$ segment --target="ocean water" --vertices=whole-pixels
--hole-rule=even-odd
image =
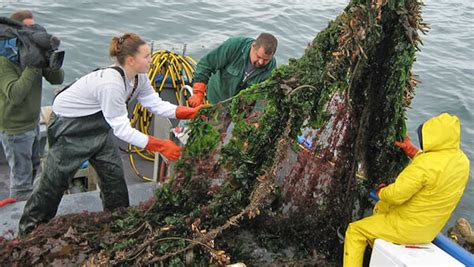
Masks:
[[[136,32],[149,41],[153,40],[154,49],[166,49],[182,53],[185,43],[187,54],[197,59],[232,35],[242,35],[255,37],[261,32],[271,32],[280,40],[276,57],[278,64],[286,64],[289,58],[300,57],[306,46],[320,30],[326,27],[329,21],[337,16],[347,4],[348,0],[330,0],[312,1],[308,0],[278,1],[218,0],[196,1],[64,1],[0,1],[0,16],[8,16],[13,11],[19,9],[33,9],[37,21],[62,40],[61,48],[67,52],[64,67],[66,74],[65,84],[98,67],[109,65],[111,62],[107,55],[108,47],[111,37],[126,32]],[[423,39],[423,45],[413,69],[421,83],[417,86],[415,100],[407,113],[409,133],[416,142],[415,129],[427,119],[445,111],[456,115],[461,119],[462,127],[461,132],[462,148],[472,162],[474,157],[474,2],[470,0],[426,0],[423,12],[425,22],[430,23],[432,28]],[[457,217],[464,217],[474,223],[474,172],[471,168],[468,186],[448,225],[452,225]],[[43,105],[51,105],[54,87],[45,82]]]

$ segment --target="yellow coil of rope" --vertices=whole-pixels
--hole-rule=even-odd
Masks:
[[[182,87],[191,82],[194,73],[196,62],[193,58],[177,54],[173,52],[165,50],[160,50],[153,53],[152,58],[152,66],[148,72],[148,76],[156,92],[160,93],[163,89],[165,85],[171,85],[175,90],[175,96],[177,101],[179,102],[180,94],[179,92]],[[149,135],[149,128],[152,122],[153,114],[143,107],[138,103],[136,103],[133,109],[132,116],[130,120],[132,126],[147,135]],[[152,181],[152,179],[141,174],[137,168],[135,161],[134,154],[139,156],[146,160],[153,161],[154,159],[154,154],[132,145],[128,146],[129,157],[132,169],[137,176],[148,181]],[[184,91],[184,96],[187,96],[187,91]],[[186,105],[188,105],[188,101],[186,100]]]

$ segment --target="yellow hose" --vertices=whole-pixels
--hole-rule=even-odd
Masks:
[[[174,88],[176,93],[175,95],[178,102],[180,97],[179,91],[184,85],[189,84],[192,80],[196,65],[196,61],[189,56],[183,56],[167,50],[160,50],[153,53],[152,58],[152,66],[148,72],[148,76],[156,92],[160,93],[167,83],[167,79],[170,78],[172,87]],[[134,106],[130,122],[132,126],[144,134],[149,135],[149,129],[154,115],[138,103]],[[128,149],[130,162],[132,169],[137,176],[147,181],[152,181],[152,178],[142,175],[139,171],[136,165],[134,155],[135,154],[148,161],[154,161],[154,154],[145,150],[129,144]],[[156,84],[156,77],[160,76],[164,77],[163,78],[160,84]],[[185,96],[187,96],[187,92],[185,91]],[[186,106],[188,103],[186,100]]]

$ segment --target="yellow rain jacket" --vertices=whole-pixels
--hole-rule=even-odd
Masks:
[[[469,160],[460,148],[460,123],[457,117],[444,113],[427,121],[422,125],[419,138],[423,152],[416,155],[411,163],[399,174],[394,183],[382,189],[379,194],[380,200],[374,208],[374,215],[368,217],[350,224],[346,232],[344,251],[344,266],[362,266],[363,256],[367,242],[373,244],[375,238],[380,238],[390,242],[404,244],[424,243],[431,242],[446,224],[462,195],[467,184],[469,173]]]

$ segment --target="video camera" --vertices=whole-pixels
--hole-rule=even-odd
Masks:
[[[56,70],[62,67],[65,54],[64,50],[59,50],[60,40],[56,37],[48,33],[45,28],[37,24],[27,26],[5,17],[0,17],[0,40],[12,39],[16,39],[18,61],[22,67],[28,66],[40,68],[49,68],[53,70]]]
[[[63,50],[59,50],[60,40],[56,37],[48,33],[45,28],[37,24],[29,26],[24,26],[29,30],[24,32],[28,33],[27,34],[29,39],[33,42],[40,48],[41,60],[29,57],[25,57],[25,65],[36,66],[43,68],[47,67],[54,70],[61,68],[64,58],[65,53]],[[20,44],[20,59],[21,57],[21,42]]]

